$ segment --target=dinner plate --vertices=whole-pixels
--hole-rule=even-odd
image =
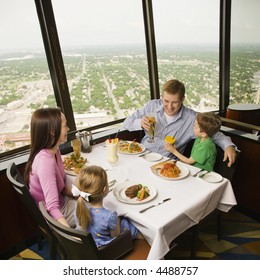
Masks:
[[[206,174],[200,179],[202,179],[206,181],[212,183],[216,183],[221,182],[223,178],[220,174],[214,172],[210,172]]]
[[[73,176],[77,176],[77,172],[76,174],[75,171],[72,169],[65,169],[65,166],[64,169],[64,170],[66,174]],[[64,158],[63,156],[63,166],[64,164],[64,162],[65,158],[69,158],[70,157],[72,153],[69,153],[71,154],[67,154]],[[86,164],[90,165],[89,164],[88,160],[83,166],[85,166]]]
[[[146,154],[143,156],[144,159],[150,162],[153,162],[161,160],[163,156],[162,155],[158,153],[152,153],[154,152]]]
[[[125,192],[127,188],[134,185],[139,184],[139,183],[131,181],[127,181],[120,184],[118,184],[114,187],[113,192],[114,195],[118,201],[129,204],[141,204],[150,201],[156,197],[157,193],[157,191],[155,187],[148,185],[150,186],[147,186],[143,184],[142,185],[147,187],[150,191],[150,196],[141,201],[139,201],[136,197],[131,199],[125,195]]]
[[[167,180],[179,180],[185,178],[189,173],[189,169],[180,162],[177,161],[176,164],[177,166],[180,170],[181,171],[179,177],[172,178],[164,176],[161,174],[160,173],[161,168],[151,168],[152,172],[159,177]]]
[[[132,152],[124,151],[120,150],[120,143],[125,142],[130,144],[134,141],[122,141],[119,143],[118,152],[118,153],[132,155],[140,154],[144,152],[145,151],[145,147],[141,144],[136,142],[141,148],[143,150],[136,152]]]
[[[66,169],[64,169],[66,174],[73,176],[77,176],[77,172],[76,174],[75,171],[71,169],[70,170]],[[82,166],[82,167],[86,165],[92,165],[88,163],[90,162],[85,162],[87,163]]]

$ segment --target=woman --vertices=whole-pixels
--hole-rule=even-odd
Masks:
[[[59,108],[42,108],[44,109],[39,109],[34,112],[31,119],[31,146],[29,158],[25,170],[25,179],[30,188],[30,192],[37,204],[41,201],[44,201],[46,208],[54,219],[67,226],[75,227],[75,223],[73,215],[76,200],[72,198],[71,190],[65,183],[65,175],[64,168],[59,149],[60,144],[67,141],[67,134],[69,130],[67,126],[66,118]]]

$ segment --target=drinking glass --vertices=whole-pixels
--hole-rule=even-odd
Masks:
[[[154,141],[155,127],[156,119],[154,115],[155,114],[150,114],[148,115],[147,116],[148,120],[149,118],[150,127],[148,131],[149,138],[148,142],[151,143],[155,142]]]
[[[72,145],[74,153],[76,157],[80,157],[81,153],[81,142],[79,138],[75,138],[77,139],[72,140]]]
[[[107,141],[106,144],[107,148],[106,155],[106,159],[112,166],[113,167],[114,167],[119,158],[117,154],[118,144],[119,143],[111,143]]]

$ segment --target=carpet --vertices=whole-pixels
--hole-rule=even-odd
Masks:
[[[260,260],[260,223],[253,219],[241,213],[235,209],[231,209],[228,213],[223,213],[222,218],[223,229],[222,233],[222,237],[220,241],[217,240],[216,229],[216,222],[214,219],[210,220],[210,219],[201,225],[199,229],[199,237],[197,242],[195,259],[200,260]],[[191,235],[184,233],[175,240],[174,240],[178,245],[165,256],[165,260],[183,260],[190,259],[190,245]],[[11,258],[11,260],[49,260],[48,243],[43,239],[43,246],[42,250],[38,251],[38,245],[36,244],[23,251],[19,254]],[[58,255],[56,259],[61,259]]]

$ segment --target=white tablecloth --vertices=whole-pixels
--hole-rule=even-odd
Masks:
[[[190,174],[186,177],[180,180],[165,180],[152,173],[150,167],[155,164],[147,161],[143,158],[136,155],[131,155],[119,154],[119,160],[116,167],[112,168],[106,161],[106,149],[102,143],[93,147],[92,153],[83,154],[87,159],[89,165],[100,165],[107,170],[109,180],[116,179],[117,181],[116,185],[128,180],[145,185],[155,187],[158,193],[154,199],[146,203],[136,205],[119,202],[111,191],[105,199],[103,204],[107,208],[117,210],[118,215],[124,215],[129,218],[145,237],[151,246],[151,249],[147,259],[161,259],[169,250],[169,244],[178,236],[190,227],[195,224],[212,212],[216,208],[226,212],[233,206],[236,205],[236,201],[231,184],[225,177],[220,183],[209,183],[202,179],[190,176],[200,169],[189,165],[184,165],[190,170]],[[140,210],[161,200],[169,197],[172,199],[143,213],[139,213]],[[76,178],[67,174],[67,184],[71,185]]]

